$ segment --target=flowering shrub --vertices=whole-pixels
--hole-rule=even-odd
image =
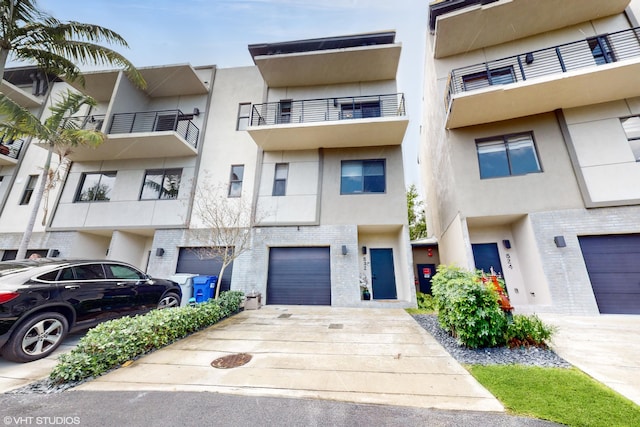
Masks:
[[[507,297],[503,280],[499,278],[488,278],[481,272],[470,272],[454,266],[440,265],[432,280],[432,294],[435,307],[438,312],[438,320],[441,327],[457,338],[459,343],[471,348],[501,346],[507,344],[511,347],[520,346],[533,346],[546,347],[546,341],[550,339],[555,329],[546,325],[536,316],[515,315],[512,322],[503,309],[507,309],[511,307]]]

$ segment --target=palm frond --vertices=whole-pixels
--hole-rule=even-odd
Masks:
[[[0,113],[4,118],[0,123],[0,131],[6,138],[13,139],[30,136],[40,138],[48,136],[48,130],[33,113],[19,105],[2,93],[0,93]]]
[[[77,113],[82,106],[96,106],[97,102],[90,96],[77,92],[68,91],[62,95],[61,99],[54,103],[49,109],[52,114],[46,119],[45,124],[46,127],[52,130],[59,128],[63,123],[65,117],[71,116]]]

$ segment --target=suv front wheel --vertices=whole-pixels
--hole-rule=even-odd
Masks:
[[[49,355],[62,343],[68,332],[68,321],[62,314],[54,312],[36,314],[24,321],[14,332],[9,340],[3,348],[2,355],[5,359],[16,362],[27,362],[43,358]]]

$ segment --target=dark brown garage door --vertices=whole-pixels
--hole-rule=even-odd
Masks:
[[[270,248],[266,303],[277,305],[331,305],[330,252],[328,247],[310,247],[301,248]]]
[[[616,314],[640,314],[640,234],[622,235],[586,236],[579,237],[579,241],[596,300],[601,313]]]
[[[203,275],[218,276],[222,263],[219,259],[211,258],[201,258],[202,252],[197,251],[200,248],[180,248],[178,262],[176,269],[176,273],[187,273]],[[221,291],[226,291],[230,289],[230,283],[232,275],[233,263],[231,263],[225,270],[222,280]]]

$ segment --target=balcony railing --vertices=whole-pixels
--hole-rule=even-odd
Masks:
[[[4,137],[0,139],[0,154],[14,159],[17,159],[24,144],[24,139],[5,139]]]
[[[199,128],[192,122],[193,114],[184,114],[179,110],[165,110],[159,111],[114,114],[107,134],[114,134],[148,132],[174,131],[186,140],[190,144],[196,148],[199,135]]]
[[[105,118],[104,113],[99,115],[76,116],[65,118],[62,123],[63,128],[68,126],[72,124],[79,129],[90,130],[94,130],[101,131]]]
[[[378,95],[351,97],[336,97],[319,99],[299,100],[290,100],[252,105],[251,126],[259,126],[289,124],[309,123],[330,121],[401,116],[405,116],[405,102],[403,93]]]
[[[459,93],[472,91],[495,85],[503,85],[590,67],[594,67],[640,57],[640,27],[588,38],[580,41],[564,44],[549,48],[527,52],[514,56],[452,70],[450,74],[448,89],[445,98],[446,108],[449,109],[452,96]]]

